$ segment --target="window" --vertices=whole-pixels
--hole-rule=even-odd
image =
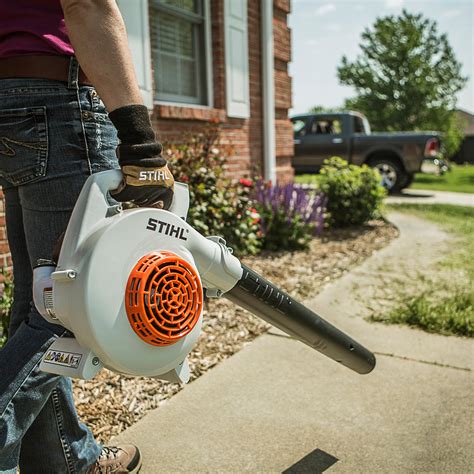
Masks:
[[[354,116],[354,133],[365,133],[364,124],[362,118],[357,116]]]
[[[310,132],[311,134],[332,135],[338,135],[342,133],[341,121],[338,119],[322,119],[320,120],[318,119],[313,121]]]
[[[192,104],[209,105],[210,100],[209,86],[211,79],[207,62],[209,58],[209,48],[208,31],[209,25],[207,7],[208,0],[152,0],[151,7],[150,29],[152,57],[154,70],[155,90],[155,100]]]
[[[305,136],[308,119],[306,118],[296,118],[292,120],[293,126],[294,136],[297,137],[301,137]]]

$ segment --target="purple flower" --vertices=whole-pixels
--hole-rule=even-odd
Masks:
[[[282,186],[265,183],[262,179],[255,182],[255,201],[259,204],[261,217],[261,224],[262,230],[265,234],[270,220],[274,214],[283,213],[286,224],[290,227],[297,218],[311,227],[314,235],[320,234],[323,229],[324,223],[324,214],[326,209],[327,199],[323,193],[312,191],[308,191],[298,185],[291,183]]]

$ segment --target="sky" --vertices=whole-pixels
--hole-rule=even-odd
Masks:
[[[359,44],[362,31],[373,24],[377,17],[400,13],[405,8],[411,13],[421,13],[426,17],[438,23],[438,33],[446,33],[457,59],[462,63],[462,74],[470,77],[465,87],[458,95],[458,107],[474,114],[474,0],[292,0],[292,11],[289,17],[289,25],[292,30],[292,60],[289,71],[293,81],[293,113],[305,112],[314,105],[321,105],[327,107],[341,106],[345,98],[354,96],[354,88],[340,85],[337,76],[337,68],[343,55],[354,61],[360,51]]]

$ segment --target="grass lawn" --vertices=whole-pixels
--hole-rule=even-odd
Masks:
[[[407,298],[386,315],[374,315],[371,320],[392,323],[403,323],[418,327],[431,332],[474,337],[474,207],[468,207],[437,204],[427,205],[405,204],[401,205],[390,205],[389,209],[410,213],[419,217],[431,220],[439,224],[454,235],[452,251],[442,264],[448,271],[443,279],[442,267],[434,280],[429,283],[428,287],[419,294]],[[463,279],[454,283],[449,277],[449,270],[462,271]]]
[[[303,174],[299,175],[295,175],[295,182],[299,184],[318,184],[319,174]]]
[[[425,174],[417,174],[411,186],[412,188],[417,189],[444,191],[457,192],[474,193],[474,165],[452,165],[452,169],[442,176],[438,176]]]

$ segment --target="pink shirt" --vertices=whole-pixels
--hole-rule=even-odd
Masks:
[[[40,54],[73,55],[74,51],[66,31],[63,12],[59,0],[0,0],[0,58],[23,55]]]

